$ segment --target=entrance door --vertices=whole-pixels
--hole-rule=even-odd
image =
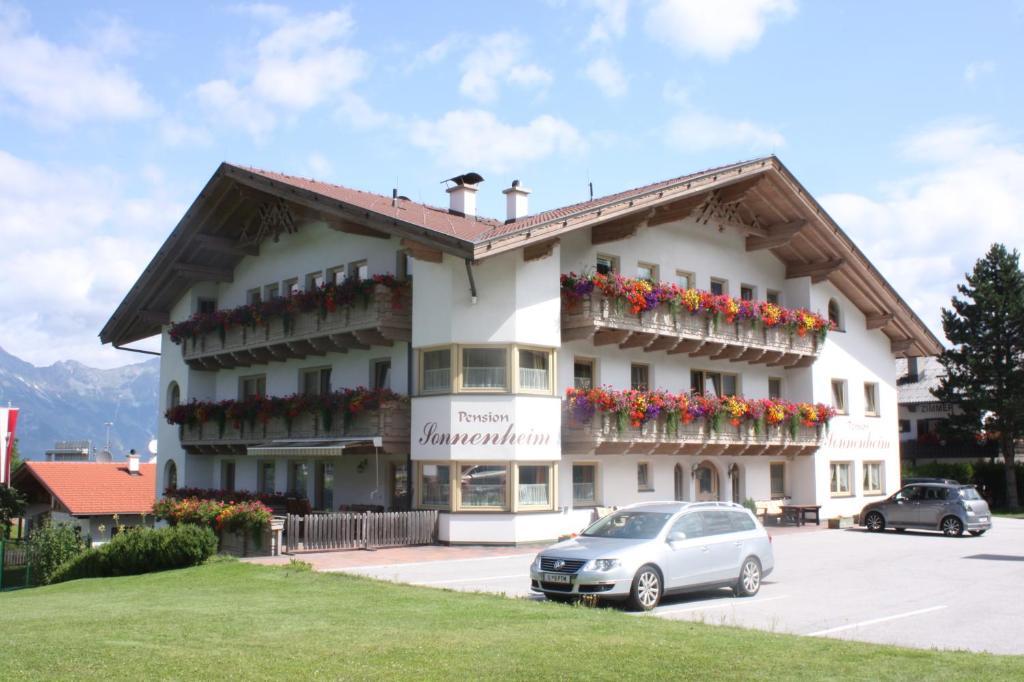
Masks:
[[[683,468],[681,464],[676,464],[674,468],[674,499],[677,501],[685,501],[685,480]]]
[[[702,462],[696,471],[696,497],[697,501],[719,501],[719,483],[717,470],[708,462]]]

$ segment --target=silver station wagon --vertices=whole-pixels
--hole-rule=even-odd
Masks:
[[[860,523],[871,531],[881,531],[888,527],[901,531],[911,528],[943,531],[946,536],[961,536],[965,530],[976,536],[980,536],[991,528],[991,514],[987,503],[972,486],[949,483],[916,483],[904,487],[889,498],[864,506],[860,516]]]
[[[750,511],[737,504],[722,502],[649,502],[625,507],[597,521],[576,537],[555,544],[539,552],[531,567],[531,589],[554,601],[568,601],[588,595],[609,600],[624,600],[635,610],[652,610],[666,593],[727,586],[738,596],[752,596],[758,592],[762,579],[774,569],[774,561],[770,537]]]

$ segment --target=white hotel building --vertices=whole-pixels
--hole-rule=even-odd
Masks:
[[[119,346],[162,333],[160,414],[175,404],[328,391],[357,386],[386,387],[407,397],[326,426],[316,415],[300,415],[286,428],[279,416],[253,426],[240,423],[175,426],[160,418],[158,492],[168,485],[291,493],[304,496],[319,510],[351,505],[440,509],[441,541],[512,543],[550,539],[585,526],[595,507],[665,499],[771,500],[820,505],[824,517],[856,513],[868,501],[893,492],[900,484],[895,357],[936,355],[942,348],[924,324],[777,158],[769,157],[701,172],[543,213],[528,214],[528,191],[514,183],[507,190],[507,220],[476,216],[480,176],[466,175],[449,188],[450,209],[222,163],[103,329],[101,340]],[[659,422],[620,431],[600,414],[581,424],[563,408],[567,387],[659,388],[679,392],[702,387],[717,393],[835,404],[840,413],[825,429],[751,431],[745,427],[665,429]],[[632,315],[596,295],[570,305],[561,296],[560,275],[600,269],[828,313],[839,325],[824,341],[659,312]],[[371,300],[329,313],[298,313],[286,331],[280,320],[204,333],[178,344],[170,338],[171,323],[355,276],[366,278],[389,272],[406,283],[400,290],[379,285]]]

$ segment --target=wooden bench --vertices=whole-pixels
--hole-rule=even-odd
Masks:
[[[813,514],[815,525],[820,525],[820,505],[781,505],[784,519],[793,521],[797,525],[804,525],[807,519],[808,515]]]
[[[776,524],[782,523],[789,520],[786,516],[784,508],[790,502],[789,498],[778,499],[754,501],[757,509],[756,514],[761,520],[763,525],[768,525],[769,518]],[[796,522],[794,518],[792,522]]]

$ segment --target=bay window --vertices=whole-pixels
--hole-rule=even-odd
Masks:
[[[528,508],[553,508],[551,493],[552,493],[551,478],[552,466],[548,464],[520,464],[517,468],[518,477],[517,486],[517,501],[519,509]]]
[[[462,464],[460,468],[460,505],[462,509],[507,509],[508,466],[500,464]]]
[[[419,490],[421,506],[448,509],[451,505],[451,472],[450,465],[444,464],[425,464],[420,464],[420,481]]]
[[[439,393],[451,391],[451,349],[445,348],[436,350],[424,351],[422,355],[422,370],[421,393]]]
[[[527,391],[537,391],[550,393],[550,370],[549,365],[550,353],[546,351],[518,349],[518,371],[519,389]]]
[[[462,348],[462,388],[467,389],[507,389],[507,350],[503,348]]]

